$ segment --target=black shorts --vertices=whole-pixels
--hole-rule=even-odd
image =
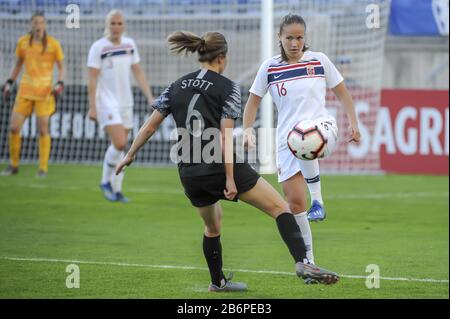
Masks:
[[[226,177],[224,173],[219,174],[187,177],[180,177],[186,195],[190,200],[193,206],[198,207],[202,207],[211,205],[222,199],[226,199],[224,193],[226,182]],[[253,188],[256,184],[260,176],[248,163],[240,163],[238,164],[234,164],[234,178],[238,194],[246,192]],[[237,195],[233,201],[237,201],[238,197]]]

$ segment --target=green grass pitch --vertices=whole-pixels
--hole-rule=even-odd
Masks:
[[[316,298],[449,298],[449,227],[448,177],[383,175],[379,176],[322,176],[322,187],[328,214],[327,221],[312,225],[316,263],[344,275],[335,286],[307,286],[295,276],[293,262],[277,231],[276,223],[266,215],[243,203],[222,202],[224,213],[222,238],[224,267],[234,272],[236,281],[247,282],[249,292],[232,294],[212,294],[207,292],[209,277],[202,251],[203,226],[200,218],[183,193],[176,169],[132,167],[127,169],[124,185],[125,194],[133,201],[129,204],[111,203],[103,199],[98,187],[101,171],[101,166],[50,165],[50,175],[44,179],[35,178],[36,165],[23,165],[18,176],[0,177],[0,298],[291,298],[295,299]],[[77,264],[80,271],[80,289],[66,288],[66,266],[73,263]],[[379,265],[381,279],[379,288],[367,289],[366,284],[366,267],[371,264]],[[264,176],[279,190],[275,176]]]

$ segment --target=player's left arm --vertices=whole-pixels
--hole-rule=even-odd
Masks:
[[[142,69],[139,63],[136,63],[131,66],[132,71],[137,82],[140,88],[144,95],[147,99],[149,105],[151,105],[154,99],[154,98],[150,89],[150,86],[148,81],[143,70]]]
[[[129,150],[125,156],[122,160],[116,167],[116,176],[123,170],[125,166],[129,166],[133,162],[138,151],[152,136],[156,131],[159,127],[165,118],[163,114],[157,110],[155,110],[143,125],[142,125]]]
[[[220,125],[222,140],[222,154],[225,165],[226,185],[224,192],[225,197],[230,200],[234,199],[237,195],[237,189],[234,178],[234,155],[233,132],[235,120],[242,116],[241,103],[241,96],[239,84],[232,82],[229,91],[228,90],[224,102],[224,106],[222,110]]]
[[[56,49],[56,58],[55,62],[57,67],[58,73],[57,81],[53,89],[53,93],[55,97],[57,97],[63,92],[64,88],[64,81],[65,69],[63,61],[64,57],[64,56],[61,45],[57,42]]]
[[[334,93],[344,107],[346,114],[347,114],[350,125],[351,136],[350,137],[349,142],[360,142],[361,136],[358,125],[358,121],[354,105],[353,100],[343,80],[342,82],[333,88],[332,89]]]
[[[64,80],[65,70],[63,61],[62,60],[60,61],[56,61],[56,64],[58,72],[58,81],[62,81]]]
[[[225,164],[226,186],[224,193],[225,197],[230,200],[233,200],[237,194],[237,188],[235,184],[234,177],[234,164],[233,137],[234,119],[230,118],[222,118],[220,124],[221,128],[222,144],[222,149],[223,159]]]

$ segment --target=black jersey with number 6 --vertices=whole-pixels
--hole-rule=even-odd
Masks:
[[[220,120],[225,118],[234,119],[241,117],[241,98],[239,86],[227,78],[213,71],[206,69],[202,69],[186,75],[171,84],[155,101],[151,106],[165,116],[172,114],[178,130],[178,161],[179,171],[181,177],[211,175],[225,172],[224,168],[221,149]]]

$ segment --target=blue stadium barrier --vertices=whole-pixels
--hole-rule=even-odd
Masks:
[[[391,4],[391,13],[389,27],[390,33],[393,35],[416,36],[437,36],[444,35],[448,36],[448,27],[449,23],[448,16],[448,1],[414,0],[394,0]]]

